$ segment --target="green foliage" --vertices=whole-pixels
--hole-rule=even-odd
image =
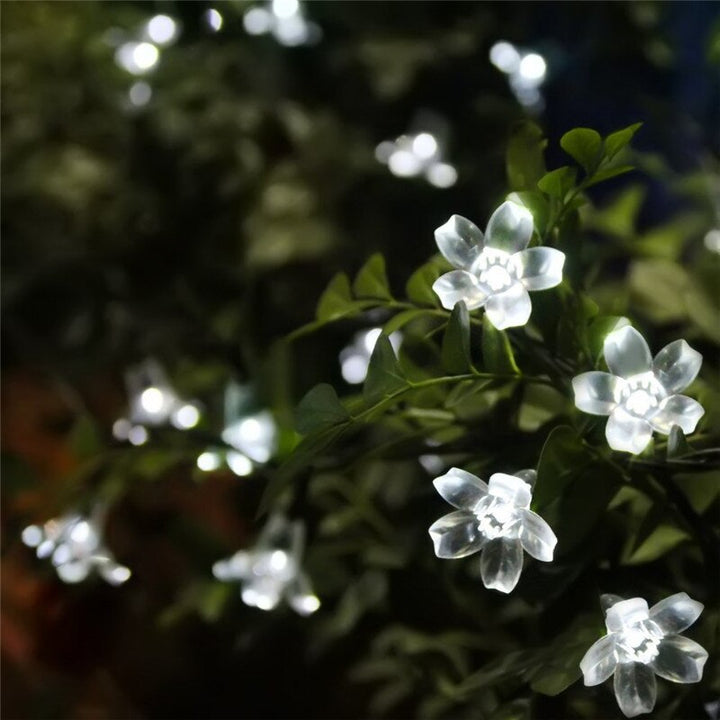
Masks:
[[[304,435],[311,433],[345,421],[350,418],[348,412],[340,402],[334,388],[327,384],[320,384],[308,392],[300,402],[297,409],[297,431]]]
[[[470,353],[470,323],[469,314],[465,302],[457,303],[451,313],[443,339],[441,353],[443,368],[452,374],[461,374],[472,370],[472,361]]]
[[[496,329],[484,315],[482,331],[482,354],[484,367],[488,372],[501,375],[512,374],[519,374],[519,370],[515,361],[512,349],[506,332]]]
[[[363,388],[363,396],[366,404],[373,404],[391,396],[397,391],[406,388],[407,382],[387,335],[381,335],[378,339],[370,359],[367,375]]]

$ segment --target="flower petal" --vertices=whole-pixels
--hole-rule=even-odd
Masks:
[[[693,683],[701,680],[704,666],[708,658],[708,653],[703,647],[691,639],[678,635],[671,635],[663,639],[658,648],[658,654],[649,665],[655,673],[668,680],[679,683]]]
[[[81,582],[87,578],[91,568],[90,563],[84,560],[76,560],[56,566],[56,571],[60,579],[65,583],[72,584]]]
[[[679,633],[691,626],[701,614],[704,608],[703,604],[690,598],[686,593],[680,592],[668,597],[654,605],[649,611],[649,618],[656,623],[662,632],[666,635]]]
[[[683,395],[672,395],[661,402],[658,413],[649,420],[655,430],[664,434],[669,434],[673,425],[678,425],[686,435],[694,431],[698,422],[704,414],[704,408],[695,400]]]
[[[488,295],[474,275],[464,270],[454,270],[439,277],[433,284],[432,288],[440,300],[443,307],[450,310],[460,301],[465,301],[469,311],[482,306],[486,302]]]
[[[495,589],[505,593],[511,592],[518,582],[522,569],[522,546],[520,540],[494,539],[486,544],[481,555],[480,567],[483,583],[487,589]]]
[[[509,289],[501,293],[491,295],[486,302],[486,312],[491,323],[498,329],[503,329],[510,327],[522,326],[526,324],[531,314],[531,302],[528,292],[520,282],[515,282]]]
[[[606,635],[594,643],[588,650],[580,662],[580,668],[583,674],[584,680],[584,685],[588,687],[601,684],[611,676],[617,664],[614,652],[614,640],[610,635]]]
[[[523,469],[513,474],[517,477],[521,479],[528,484],[531,488],[534,487],[535,483],[537,479],[537,474],[536,470],[532,469]]]
[[[505,251],[512,254],[525,249],[529,243],[532,236],[534,225],[532,214],[525,207],[507,200],[495,210],[489,220],[486,232],[485,242],[487,246]]]
[[[520,538],[523,548],[533,557],[541,561],[547,562],[552,561],[553,557],[554,549],[557,543],[557,538],[552,530],[545,520],[535,513],[529,510],[524,510],[522,526],[520,532]]]
[[[656,375],[668,392],[673,393],[680,392],[691,384],[697,375],[702,364],[702,355],[691,347],[685,340],[681,339],[670,343],[657,354],[653,362],[653,368]]]
[[[483,234],[475,224],[460,215],[452,215],[447,222],[435,230],[435,240],[440,251],[447,260],[454,266],[461,269],[469,267],[481,252],[483,245]]]
[[[631,415],[622,407],[617,407],[612,412],[606,426],[606,436],[608,443],[612,449],[637,454],[641,453],[647,446],[652,436],[652,428],[649,422]]]
[[[488,494],[488,485],[477,477],[466,471],[452,467],[446,474],[435,479],[433,484],[440,495],[449,503],[460,509],[472,510],[480,499]]]
[[[520,478],[516,476],[503,473],[494,473],[489,480],[489,493],[495,496],[518,507],[525,508],[529,507],[532,495],[532,491],[530,485]]]
[[[614,683],[615,696],[622,712],[627,717],[632,717],[653,711],[656,699],[656,681],[652,668],[640,663],[623,663],[618,665],[615,670]]]
[[[309,615],[316,611],[320,606],[319,600],[313,592],[309,579],[305,573],[301,572],[295,577],[289,581],[284,590],[285,598],[290,606],[299,614],[305,616]]]
[[[466,511],[457,511],[439,518],[429,529],[429,533],[433,541],[436,557],[451,559],[464,557],[478,551],[483,547],[485,540],[477,531],[474,515]]]
[[[572,383],[575,396],[575,405],[584,412],[596,415],[609,415],[617,405],[624,382],[622,378],[612,374],[599,371],[589,371],[581,374],[573,378]]]
[[[557,249],[546,247],[532,247],[519,252],[513,255],[512,259],[517,269],[520,280],[527,289],[532,291],[548,289],[557,286],[562,280],[562,272],[565,260],[565,254]]]
[[[604,340],[604,357],[611,372],[623,378],[627,378],[650,370],[652,366],[652,359],[649,348],[644,338],[637,330],[630,326],[625,326],[612,332]]]

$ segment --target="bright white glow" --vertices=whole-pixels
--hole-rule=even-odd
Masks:
[[[38,547],[36,553],[38,558],[43,558],[47,557],[52,554],[55,547],[54,543],[50,540],[45,539]]]
[[[312,614],[318,610],[321,604],[319,599],[314,595],[306,595],[295,600],[294,605],[295,607],[301,614],[306,615]]]
[[[89,572],[89,566],[83,562],[70,562],[58,566],[56,571],[61,580],[66,583],[73,584],[83,581],[87,576]]]
[[[163,392],[159,388],[151,387],[143,391],[140,397],[140,404],[145,411],[150,414],[157,414],[161,412],[165,403],[165,397]]]
[[[194,427],[198,424],[200,417],[199,410],[193,405],[188,404],[181,407],[172,414],[171,421],[174,426],[179,429],[189,429]]]
[[[388,163],[389,159],[395,150],[395,143],[391,141],[383,141],[377,145],[375,152],[375,156],[378,161],[384,164]]]
[[[272,0],[272,11],[275,16],[282,19],[287,19],[298,13],[300,8],[298,0]]]
[[[22,542],[29,547],[37,547],[42,542],[43,534],[42,529],[38,526],[32,525],[27,527],[22,531],[21,536]]]
[[[503,72],[509,74],[517,72],[520,62],[520,56],[516,48],[511,44],[504,41],[493,44],[489,54],[490,60],[495,66]]]
[[[64,564],[68,562],[72,559],[72,552],[68,544],[63,543],[63,544],[58,545],[54,552],[52,557],[52,561],[54,565],[59,566]]]
[[[388,167],[393,174],[400,177],[409,177],[417,175],[422,170],[422,164],[419,158],[410,151],[398,149],[393,152],[388,161]]]
[[[203,471],[208,472],[217,470],[221,465],[221,457],[218,453],[208,451],[200,454],[197,459],[196,463],[198,468]]]
[[[146,429],[142,426],[138,425],[131,428],[128,434],[128,439],[130,443],[136,446],[140,446],[147,442],[148,438],[148,433]]]
[[[720,254],[720,229],[711,229],[705,236],[704,240],[704,244],[706,248],[712,252]]]
[[[358,384],[363,383],[367,375],[368,365],[368,359],[360,354],[355,354],[347,357],[341,360],[341,373],[344,380],[350,384]]]
[[[73,541],[80,544],[86,543],[90,537],[92,531],[88,522],[84,521],[80,521],[71,528],[70,536]]]
[[[127,440],[129,433],[131,429],[131,424],[127,419],[121,418],[114,423],[112,427],[112,433],[115,438],[119,440]]]
[[[269,12],[262,8],[252,8],[247,11],[243,17],[243,24],[247,33],[254,35],[258,35],[266,33],[271,29],[273,21],[272,16]]]
[[[287,46],[298,46],[304,44],[309,40],[310,34],[309,27],[301,15],[295,14],[287,18],[279,18],[274,29],[274,34],[280,43]]]
[[[131,576],[131,572],[127,567],[121,566],[117,566],[106,572],[103,574],[107,581],[114,585],[120,585],[127,581]]]
[[[218,32],[222,27],[223,23],[223,19],[221,14],[217,9],[211,8],[206,12],[205,17],[206,21],[209,26],[214,32]]]
[[[445,163],[436,163],[427,169],[426,175],[429,182],[436,187],[441,188],[451,187],[457,180],[457,171],[452,165]]]
[[[239,434],[243,441],[250,443],[254,443],[257,442],[263,438],[263,428],[259,420],[255,418],[248,418],[240,422],[238,430]]]
[[[276,550],[271,553],[269,564],[270,564],[270,569],[275,572],[280,572],[285,569],[288,563],[288,557],[287,553],[281,550]]]
[[[177,23],[170,17],[166,15],[155,15],[147,24],[146,29],[148,37],[155,43],[161,45],[165,45],[173,41],[177,34]]]
[[[366,332],[363,339],[363,344],[369,356],[372,353],[379,338],[382,333],[382,328],[374,328]]]
[[[218,561],[213,564],[212,568],[212,572],[215,578],[219,580],[228,580],[232,579],[232,575],[230,572],[229,563],[225,561]]]
[[[147,42],[135,43],[129,42],[121,45],[118,49],[115,56],[116,63],[132,74],[139,75],[143,74],[156,65],[159,59],[159,52],[156,46]]]
[[[129,90],[128,95],[131,104],[137,107],[141,107],[148,104],[152,97],[152,87],[146,82],[142,81],[138,81],[131,86]]]
[[[253,466],[251,460],[246,456],[241,453],[233,451],[228,451],[226,458],[227,464],[233,473],[239,476],[246,476],[252,473]]]
[[[546,63],[543,57],[536,53],[529,53],[522,58],[519,65],[518,71],[521,77],[527,80],[540,81],[545,77],[546,71]]]
[[[423,159],[428,159],[435,155],[438,149],[438,144],[435,138],[432,134],[424,132],[417,135],[412,142],[412,150],[417,156]]]

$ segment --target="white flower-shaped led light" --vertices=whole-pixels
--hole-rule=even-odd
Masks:
[[[377,327],[355,333],[351,344],[342,349],[339,355],[342,377],[350,384],[359,384],[365,381],[371,356],[377,341],[382,333],[382,328]],[[402,334],[396,331],[390,334],[388,338],[395,352],[399,350],[402,340]]]
[[[586,686],[594,686],[602,683],[614,674],[614,691],[620,708],[627,718],[652,711],[656,700],[656,675],[676,683],[694,683],[701,679],[708,653],[697,643],[678,634],[694,623],[703,610],[703,605],[682,592],[668,597],[650,608],[643,598],[635,598],[624,600],[616,596],[604,595],[601,599],[606,608],[606,626],[609,633],[593,644],[583,658],[580,664]]]
[[[610,372],[593,371],[584,373],[572,379],[576,406],[581,410],[590,414],[610,416],[606,428],[606,436],[611,449],[638,454],[648,445],[654,431],[668,435],[674,425],[678,425],[686,435],[693,432],[705,409],[695,400],[677,393],[692,383],[698,373],[702,363],[702,355],[693,349],[683,340],[674,341],[661,350],[653,359],[646,341],[638,331],[628,325],[610,333],[605,339],[603,353]]]
[[[458,175],[455,166],[443,160],[444,152],[444,143],[440,132],[434,133],[426,130],[420,132],[401,135],[393,141],[383,141],[376,148],[375,155],[379,162],[387,165],[393,175],[400,177],[415,177],[422,176],[431,184],[439,188],[446,188],[455,184]]]
[[[308,576],[301,570],[301,558],[304,542],[304,529],[299,520],[289,524],[284,517],[276,515],[269,520],[253,549],[239,551],[229,558],[216,562],[213,567],[213,574],[220,581],[241,581],[241,598],[245,604],[264,610],[273,610],[283,598],[295,611],[302,615],[313,614],[320,606],[320,601],[313,593]]]
[[[436,555],[441,558],[461,558],[482,550],[480,562],[481,576],[485,586],[506,593],[511,592],[519,580],[523,561],[523,548],[536,559],[547,562],[552,560],[557,539],[550,527],[541,517],[529,509],[536,474],[534,470],[523,470],[514,475],[498,473],[491,476],[488,484],[464,470],[452,468],[444,475],[432,481],[440,495],[458,510],[442,517],[429,528]]]
[[[90,519],[78,514],[72,514],[48,521],[41,526],[33,525],[26,527],[22,532],[22,540],[27,546],[36,548],[36,555],[40,558],[50,557],[60,579],[67,583],[77,583],[86,579],[91,572],[95,571],[109,583],[113,585],[120,585],[129,579],[131,573],[128,568],[118,564],[111,553],[103,544],[97,518]]]
[[[561,283],[565,254],[558,250],[545,247],[527,248],[533,232],[533,218],[530,212],[521,205],[508,201],[497,208],[490,218],[485,235],[472,222],[456,214],[435,231],[435,238],[441,253],[457,269],[443,275],[434,282],[433,289],[446,309],[452,309],[457,302],[464,301],[470,311],[484,306],[490,322],[498,329],[525,325],[531,313],[531,303],[528,291],[548,289]]]

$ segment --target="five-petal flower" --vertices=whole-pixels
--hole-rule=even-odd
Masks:
[[[653,360],[648,346],[641,334],[629,325],[609,333],[604,342],[604,357],[611,372],[591,371],[577,376],[572,380],[576,407],[587,413],[610,416],[606,428],[606,437],[611,448],[636,454],[641,453],[649,443],[653,431],[668,435],[673,425],[677,425],[687,434],[693,432],[705,409],[695,400],[677,393],[687,387],[696,377],[702,362],[702,355],[693,349],[683,340],[674,341],[661,350]]]
[[[320,607],[320,601],[313,593],[308,576],[302,571],[300,563],[304,542],[304,529],[299,520],[289,524],[281,514],[270,518],[253,549],[239,551],[229,558],[216,562],[213,566],[213,574],[219,581],[241,581],[241,596],[244,604],[264,610],[273,610],[283,598],[300,615],[310,615]]]
[[[580,664],[586,686],[599,685],[614,674],[614,689],[618,705],[627,718],[652,711],[656,700],[656,675],[676,683],[692,683],[700,681],[708,653],[699,644],[678,634],[695,622],[703,610],[703,605],[682,592],[666,598],[649,609],[644,598],[623,599],[605,594],[601,599],[606,606],[606,625],[608,633],[590,647]]]
[[[548,524],[538,515],[529,509],[536,474],[534,470],[523,470],[514,475],[494,473],[487,484],[472,474],[457,468],[451,468],[446,474],[434,480],[434,485],[441,496],[458,510],[442,517],[429,528],[436,555],[441,558],[460,558],[482,550],[480,566],[484,586],[506,593],[511,592],[518,582],[522,568],[522,549],[540,561],[551,561],[557,539]]]
[[[526,208],[516,203],[506,201],[495,210],[489,221],[485,235],[472,222],[456,214],[435,231],[435,238],[441,253],[457,269],[443,275],[434,282],[433,289],[446,309],[452,309],[457,302],[464,301],[470,310],[484,306],[490,322],[498,329],[525,325],[531,313],[531,303],[528,291],[548,289],[561,283],[565,255],[561,251],[546,247],[527,248],[532,236],[534,224],[532,215]]]

